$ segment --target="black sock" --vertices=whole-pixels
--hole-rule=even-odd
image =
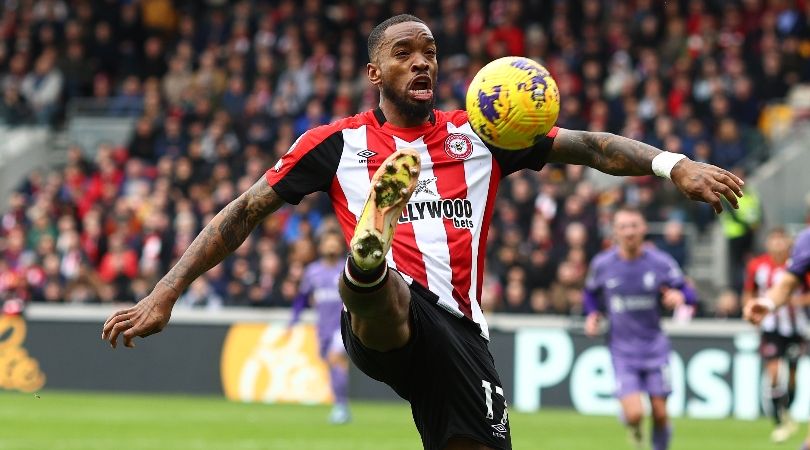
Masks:
[[[789,409],[792,407],[793,402],[795,398],[795,393],[796,391],[795,386],[791,386],[793,387],[789,387],[787,394],[787,402],[786,409],[790,410]]]
[[[346,285],[353,290],[357,292],[372,292],[380,288],[386,281],[388,277],[388,268],[385,260],[377,267],[369,271],[363,270],[356,265],[351,255],[348,256],[346,265],[343,272],[343,278]]]
[[[782,415],[784,407],[785,394],[776,391],[771,394],[772,410],[772,417],[774,421],[777,426],[782,424]]]

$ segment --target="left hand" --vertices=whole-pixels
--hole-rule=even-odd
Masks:
[[[744,181],[728,171],[718,167],[684,158],[673,167],[670,175],[673,183],[688,199],[701,201],[711,204],[716,213],[722,212],[721,196],[725,198],[734,208],[738,208],[738,198],[743,196],[742,187]]]
[[[764,318],[775,309],[774,306],[773,301],[767,298],[758,298],[746,303],[743,312],[743,318],[755,325],[759,325]]]
[[[662,288],[662,302],[665,307],[670,310],[674,310],[685,303],[685,297],[682,291],[678,289],[670,288]]]

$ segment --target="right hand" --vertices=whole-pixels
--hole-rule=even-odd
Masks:
[[[766,298],[758,298],[748,302],[744,307],[743,317],[754,325],[759,325],[766,315],[773,311],[773,301]]]
[[[738,198],[743,196],[742,186],[745,182],[727,170],[712,165],[694,161],[684,158],[672,167],[671,179],[677,188],[689,199],[709,203],[718,215],[723,209],[721,200],[723,196],[736,210],[738,207]]]
[[[174,303],[173,299],[165,295],[165,291],[160,292],[156,289],[133,307],[115,312],[105,321],[102,334],[102,339],[109,341],[112,347],[116,349],[119,334],[123,335],[124,346],[134,348],[133,337],[145,337],[160,332],[167,324],[170,318],[172,307]]]
[[[586,335],[590,337],[594,337],[599,335],[600,329],[600,323],[601,315],[598,313],[590,313],[586,318],[584,329]]]

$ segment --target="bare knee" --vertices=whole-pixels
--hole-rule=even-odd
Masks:
[[[641,398],[639,394],[633,394],[621,399],[622,410],[625,423],[629,426],[638,426],[641,422],[643,418],[643,411],[641,402]]]
[[[627,425],[632,426],[638,426],[641,422],[643,418],[643,415],[641,411],[636,409],[628,409],[630,410],[625,410],[624,414],[624,418]]]
[[[444,449],[445,450],[495,450],[479,442],[468,438],[459,438],[455,437],[450,439]]]

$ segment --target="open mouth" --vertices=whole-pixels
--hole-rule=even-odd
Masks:
[[[408,93],[411,98],[418,101],[427,101],[431,100],[433,96],[432,81],[428,75],[419,75],[412,80],[409,86]]]

